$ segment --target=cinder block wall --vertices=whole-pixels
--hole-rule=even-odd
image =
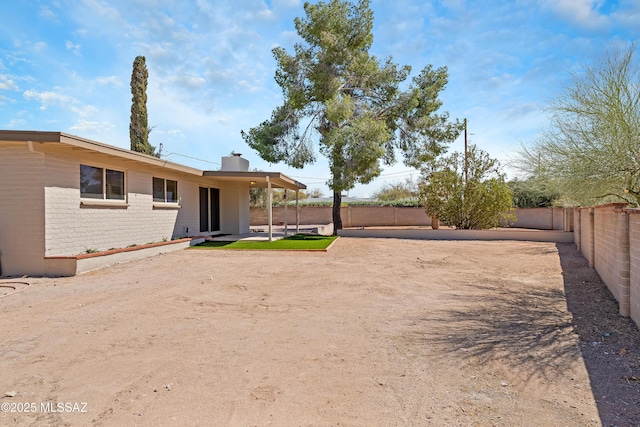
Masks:
[[[300,224],[327,224],[332,222],[332,214],[331,207],[318,207],[304,206],[300,208]],[[250,208],[250,225],[264,225],[268,224],[268,211],[257,208]],[[284,207],[277,207],[273,209],[272,224],[277,225],[285,220]],[[295,224],[296,218],[296,210],[295,206],[288,206],[287,211],[287,220],[289,224]],[[342,211],[343,221],[344,221],[345,210]]]
[[[347,206],[347,217],[348,221],[343,225],[348,227],[375,226],[389,226],[398,225],[394,211],[396,208],[389,206],[374,207],[368,206]]]
[[[343,227],[360,227],[405,225],[426,226],[431,225],[431,219],[426,213],[424,208],[417,208],[385,206],[344,206],[340,208]],[[300,224],[328,224],[333,222],[331,206],[301,206],[300,211]],[[267,211],[253,208],[251,212],[250,219],[251,225],[265,225],[269,221]],[[274,207],[273,212],[273,219],[272,224],[278,224],[284,221],[284,207]],[[294,225],[296,221],[296,206],[287,206],[287,222]]]
[[[640,210],[627,210],[629,225],[629,283],[630,315],[636,324],[640,326]]]
[[[565,217],[563,208],[516,208],[514,212],[517,218],[515,223],[511,224],[511,227],[532,229],[549,230],[563,230]]]
[[[624,208],[625,203],[613,203],[594,207],[578,209],[574,221],[576,242],[580,250],[593,266],[618,302],[620,315],[629,316],[640,326],[640,210]]]
[[[354,205],[341,208],[341,214],[344,227],[391,226],[431,226],[431,218],[422,207],[361,206]],[[515,209],[517,221],[511,227],[550,230],[560,230],[573,231],[573,211],[570,215],[560,208],[539,208],[535,209]],[[327,224],[332,222],[332,208],[328,206],[315,207],[305,206],[300,208],[300,224]],[[254,208],[250,212],[250,225],[266,225],[268,221],[268,211]],[[274,207],[273,212],[273,224],[277,225],[285,220],[284,207]],[[287,221],[290,225],[295,223],[295,206],[288,206],[287,211]]]
[[[574,231],[574,241],[577,249],[580,250],[581,246],[581,235],[580,231],[581,225],[581,213],[580,208],[573,208],[573,221],[571,230]]]
[[[629,309],[628,280],[628,261],[625,266],[625,254],[628,258],[628,234],[627,215],[621,208],[625,205],[613,204],[601,206],[595,206],[594,211],[594,267],[613,295],[619,302],[621,314],[628,316]]]
[[[573,232],[581,235],[580,240],[581,244],[579,249],[589,263],[590,267],[594,267],[595,258],[594,251],[594,208],[580,208],[581,228]]]
[[[380,206],[346,206],[341,208],[341,215],[344,227],[387,226],[430,226],[431,220],[423,208]],[[305,206],[300,208],[300,224],[325,224],[332,223],[332,208],[328,206]],[[266,225],[268,221],[268,211],[254,208],[250,212],[250,225]],[[274,207],[272,224],[277,225],[285,220],[284,207]],[[287,222],[295,225],[296,206],[287,206]]]

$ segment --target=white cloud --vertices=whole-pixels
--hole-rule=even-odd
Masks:
[[[6,126],[9,129],[14,129],[23,128],[27,123],[27,121],[23,119],[11,119]]]
[[[594,30],[606,28],[610,26],[610,21],[608,17],[600,13],[599,9],[602,5],[602,0],[544,0],[542,5],[551,10],[562,19],[572,23],[583,28]]]
[[[263,88],[259,86],[257,86],[246,80],[242,80],[238,82],[237,83],[238,87],[242,89],[247,92],[254,93],[261,91]]]
[[[81,117],[88,117],[93,115],[99,111],[97,107],[90,105],[85,105],[81,107],[70,106],[69,111],[75,113]]]
[[[93,115],[99,111],[96,107],[89,105],[81,105],[81,102],[77,99],[71,96],[59,92],[49,91],[40,92],[32,90],[26,90],[23,95],[26,99],[40,102],[40,110],[45,110],[50,107],[58,106],[65,110],[72,112],[84,118]]]
[[[9,76],[5,75],[0,75],[0,90],[10,90],[14,91],[18,90],[18,86],[17,85]]]
[[[613,19],[618,23],[630,29],[636,30],[640,25],[640,3],[637,2],[637,0],[629,0],[625,1],[620,1],[620,9],[612,14]]]
[[[10,103],[15,105],[16,101],[10,98],[0,95],[0,105],[5,105]]]
[[[44,5],[40,7],[40,11],[39,15],[44,18],[49,20],[56,21],[57,21],[57,18],[55,14],[51,9]]]
[[[80,52],[81,45],[79,44],[74,44],[70,41],[67,40],[65,43],[65,46],[67,50],[71,50],[74,54],[79,56],[80,54],[79,50]]]
[[[95,81],[100,85],[106,86],[110,85],[116,87],[122,87],[123,85],[122,81],[121,81],[120,77],[113,75],[115,76],[109,76],[97,77]]]
[[[171,83],[188,90],[193,91],[201,90],[204,85],[205,85],[206,81],[203,77],[196,75],[180,72],[172,77],[169,81]]]
[[[64,106],[73,104],[78,102],[78,100],[70,96],[63,94],[51,91],[39,92],[32,90],[28,90],[24,92],[24,97],[29,100],[39,101],[41,104],[40,110],[41,108],[43,110],[50,106],[56,105],[60,105]]]
[[[115,125],[102,121],[95,121],[79,120],[76,124],[72,125],[69,129],[75,132],[88,133],[99,132],[103,132],[115,128]]]
[[[136,24],[130,23],[121,15],[117,7],[106,1],[94,0],[83,0],[79,2],[72,2],[75,7],[70,13],[77,22],[79,27],[73,33],[80,35],[102,36],[106,39],[128,39],[140,34],[139,25],[140,21],[136,21]],[[127,7],[122,9],[131,12],[132,10]]]
[[[301,4],[300,0],[273,0],[273,7],[274,9],[285,8],[292,8],[299,7]]]
[[[40,41],[42,42],[36,42],[31,45],[32,50],[38,53],[45,51],[47,48],[47,44],[48,43]]]

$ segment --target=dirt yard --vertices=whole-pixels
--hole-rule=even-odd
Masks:
[[[254,252],[185,250],[69,278],[37,278],[13,279],[32,283],[26,290],[0,299],[2,326],[0,356],[0,425],[200,426],[640,426],[640,334],[632,322],[617,315],[617,305],[571,244],[516,242],[470,242],[340,238],[328,253]]]

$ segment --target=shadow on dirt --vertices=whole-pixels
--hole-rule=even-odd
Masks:
[[[425,345],[436,345],[450,352],[459,352],[483,365],[498,360],[508,365],[518,367],[518,371],[530,376],[524,380],[541,376],[550,381],[567,369],[567,364],[577,363],[581,354],[576,345],[571,319],[566,310],[564,294],[561,289],[531,285],[528,292],[509,289],[509,281],[481,278],[478,283],[466,286],[473,289],[472,296],[462,294],[458,304],[469,304],[464,308],[434,312],[417,319],[412,339],[415,342],[423,341]],[[445,336],[432,336],[427,330],[447,330]],[[436,328],[424,326],[436,324]]]
[[[413,325],[406,333],[406,338],[418,345],[435,346],[446,352],[460,352],[484,365],[498,360],[528,377],[522,380],[543,379],[550,382],[566,374],[568,368],[583,361],[590,377],[591,387],[603,426],[640,426],[640,331],[630,319],[619,316],[617,303],[599,277],[571,243],[558,243],[556,247],[559,255],[565,289],[558,289],[557,284],[531,283],[524,292],[522,285],[509,287],[509,279],[483,277],[469,287],[483,292],[462,293],[458,302],[469,305],[464,309],[450,309],[429,313],[413,319]],[[428,330],[447,331],[446,335],[434,336]]]
[[[558,244],[557,247],[563,272],[564,288],[568,309],[572,316],[572,323],[579,337],[579,342],[582,358],[589,374],[592,390],[603,426],[640,426],[640,331],[631,319],[620,316],[617,302],[602,281],[595,270],[589,267],[587,262],[572,244]]]

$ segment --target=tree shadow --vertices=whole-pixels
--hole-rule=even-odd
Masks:
[[[479,277],[477,281],[455,290],[460,293],[456,308],[445,308],[414,317],[410,326],[403,334],[406,341],[423,348],[434,347],[445,353],[457,352],[481,365],[499,362],[519,374],[522,380],[543,379],[550,383],[566,375],[568,369],[578,363],[584,363],[590,379],[591,386],[602,424],[606,426],[640,426],[640,331],[630,319],[619,316],[617,303],[599,277],[570,242],[556,244],[563,276],[563,290],[555,283],[537,282],[531,279],[524,287],[521,281],[514,286],[514,279],[503,279],[496,277]]]
[[[517,367],[520,374],[529,376],[525,380],[535,377],[542,377],[550,381],[566,370],[568,365],[578,361],[581,353],[575,344],[575,337],[570,317],[566,312],[563,293],[561,289],[532,285],[525,294],[521,289],[511,289],[507,280],[482,278],[480,283],[466,285],[466,291],[473,291],[467,295],[464,288],[456,307],[465,307],[432,312],[414,320],[414,326],[409,333],[413,342],[439,347],[448,353],[457,352],[467,358],[472,358],[478,365],[485,365],[498,360],[510,367]],[[442,335],[435,335],[429,331],[447,331]]]
[[[567,307],[572,316],[572,323],[578,336],[581,355],[589,374],[591,386],[603,426],[640,426],[640,331],[631,319],[620,316],[617,302],[595,270],[589,267],[585,258],[570,244],[557,244],[558,251],[562,268]]]

